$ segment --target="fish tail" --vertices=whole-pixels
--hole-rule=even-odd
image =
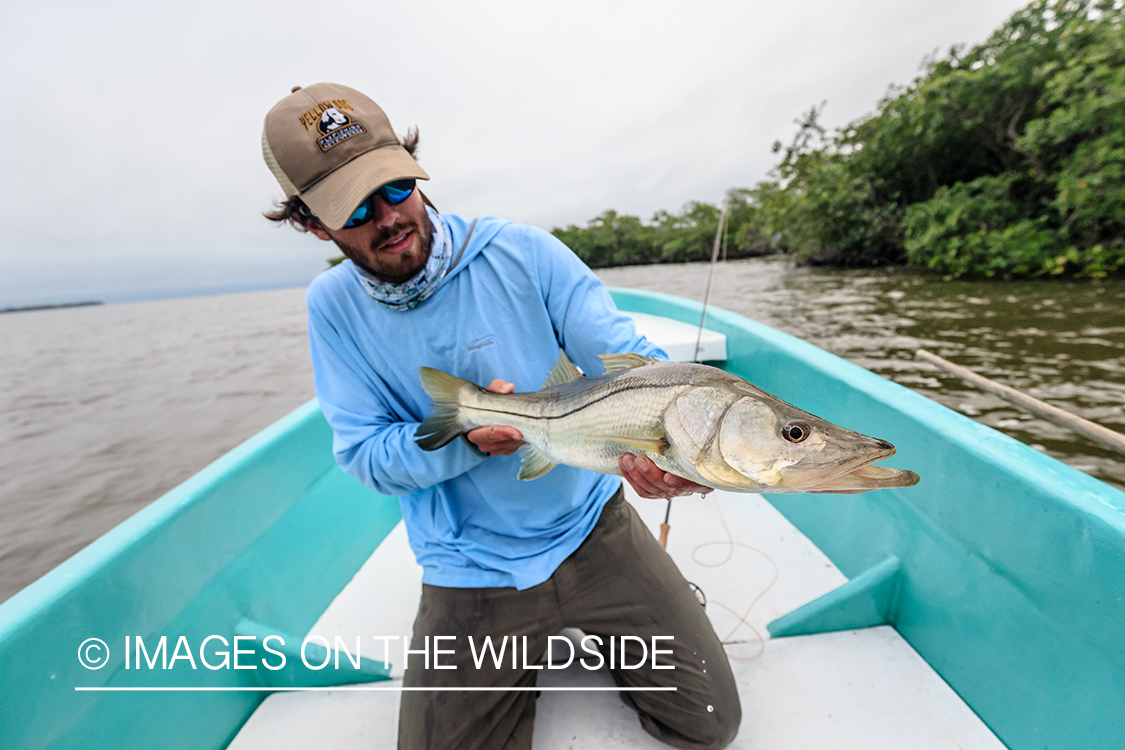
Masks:
[[[443,447],[464,432],[460,422],[460,407],[459,392],[464,386],[472,384],[468,381],[429,367],[420,367],[419,373],[422,386],[434,401],[431,413],[420,425],[415,436],[415,441],[423,450],[430,451]]]

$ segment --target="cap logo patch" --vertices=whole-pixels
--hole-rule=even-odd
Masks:
[[[350,119],[334,107],[330,107],[323,112],[318,123],[318,130],[322,135],[326,135],[331,132],[342,126],[350,123]]]
[[[328,107],[322,114],[317,124],[317,131],[326,136],[317,140],[322,151],[326,152],[339,143],[355,135],[363,134],[367,132],[361,123],[354,121],[334,107]]]
[[[318,144],[322,151],[326,152],[333,147],[343,141],[355,135],[363,134],[367,132],[363,125],[358,122],[351,122],[345,126],[338,126],[338,128],[323,138],[318,139]]]
[[[354,109],[346,99],[336,99],[318,102],[314,107],[309,109],[302,113],[298,119],[307,132],[321,119],[322,113],[331,108],[336,110],[340,113],[354,111]]]
[[[322,151],[327,151],[350,137],[368,132],[361,122],[352,120],[346,113],[355,109],[344,98],[320,102],[314,107],[302,113],[299,120],[307,132],[312,130],[314,125],[317,133],[321,135],[317,142]]]

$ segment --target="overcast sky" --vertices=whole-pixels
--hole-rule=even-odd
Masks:
[[[754,185],[776,161],[770,143],[792,138],[795,116],[826,99],[825,123],[836,127],[871,112],[889,84],[910,82],[925,55],[959,42],[979,42],[1024,2],[1012,0],[800,0],[777,2],[348,2],[59,2],[15,3],[0,3],[0,95],[7,104],[0,125],[0,307],[94,299],[116,301],[307,284],[335,249],[308,236],[274,228],[259,215],[282,193],[261,160],[260,140],[263,115],[296,84],[330,81],[356,87],[382,105],[399,133],[416,124],[422,132],[421,162],[432,178],[425,191],[443,211],[469,215],[492,214],[542,227],[584,223],[609,207],[649,218],[657,209],[678,210],[689,200],[719,201],[729,187]]]

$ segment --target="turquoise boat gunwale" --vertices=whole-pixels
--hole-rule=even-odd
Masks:
[[[813,346],[724,310],[710,309],[707,327],[728,335],[727,369],[821,417],[891,440],[900,449],[893,464],[919,472],[923,481],[918,487],[848,496],[771,496],[767,498],[853,579],[893,556],[900,560],[901,576],[888,619],[1005,743],[1014,748],[1110,745],[1125,728],[1125,639],[1120,638],[1125,611],[1119,592],[1125,577],[1125,494],[1022,444]],[[119,659],[101,671],[84,670],[74,652],[85,637],[102,637],[113,649],[127,636],[187,635],[194,642],[211,633],[231,635],[244,618],[290,633],[304,633],[400,518],[398,501],[369,491],[336,468],[329,448],[332,436],[314,400],[249,440],[111,531],[0,606],[0,664],[8,713],[0,720],[0,745],[39,748],[90,745],[146,748],[157,735],[165,747],[224,748],[264,696],[260,693],[78,693],[74,686],[260,685],[253,671],[125,671]],[[617,289],[612,293],[620,308],[699,323],[700,304],[668,295]]]
[[[331,432],[314,399],[248,440],[125,521],[0,606],[0,669],[6,706],[19,707],[0,716],[0,746],[28,748],[85,747],[145,748],[158,736],[165,748],[220,748],[226,746],[266,694],[257,692],[123,693],[76,692],[73,687],[259,687],[265,683],[265,670],[192,670],[183,662],[171,670],[124,670],[124,636],[143,636],[150,648],[161,634],[169,637],[168,652],[181,634],[193,648],[214,633],[231,641],[243,621],[262,623],[275,632],[304,634],[401,517],[398,500],[373,493],[339,470],[330,454]],[[85,670],[75,658],[80,643],[93,636],[109,645],[111,664],[96,670]],[[320,527],[326,532],[317,546],[307,544],[308,529]]]

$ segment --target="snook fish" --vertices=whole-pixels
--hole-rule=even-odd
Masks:
[[[607,373],[595,378],[584,377],[563,352],[538,393],[496,394],[465,380],[431,368],[419,368],[422,385],[434,401],[433,411],[416,432],[416,443],[425,450],[435,450],[478,426],[507,425],[520,430],[526,444],[520,448],[523,461],[518,477],[525,480],[537,479],[561,463],[602,473],[619,475],[619,458],[626,452],[649,457],[660,469],[710,487],[743,492],[794,493],[851,493],[915,485],[920,479],[914,472],[870,465],[895,453],[893,444],[849,430],[805,412],[720,369],[703,365],[660,361],[635,354],[600,355]]]

